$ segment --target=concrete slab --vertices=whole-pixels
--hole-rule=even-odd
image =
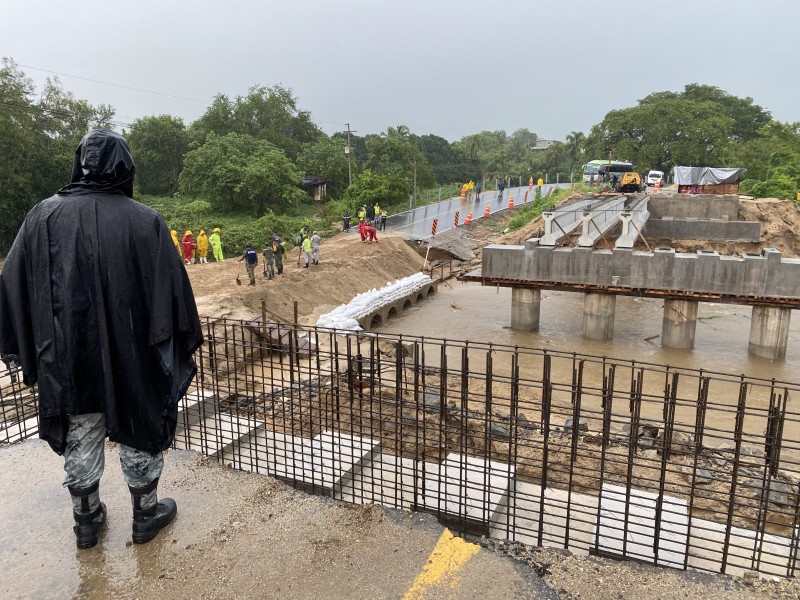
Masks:
[[[791,551],[791,539],[766,533],[761,540],[756,532],[738,527],[731,527],[728,554],[724,572],[729,575],[740,576],[751,570],[758,570],[762,576],[770,575],[782,577],[788,576],[786,567]],[[688,566],[692,568],[721,572],[724,546],[727,528],[725,524],[701,519],[692,519],[688,549]]]
[[[538,531],[541,514],[541,486],[527,482],[514,481],[507,497],[499,504],[498,509],[490,522],[490,536],[499,539],[506,539],[536,546],[538,542]]]
[[[425,473],[425,483],[417,509],[435,513],[445,520],[452,518],[467,521],[488,533],[490,522],[509,492],[510,485],[515,473],[515,466],[455,453],[450,453],[441,465],[433,465],[431,471]]]
[[[415,490],[421,488],[421,473],[426,470],[425,466],[416,467],[414,459],[400,457],[382,453],[376,455],[371,462],[364,464],[360,470],[353,478],[342,485],[340,497],[343,501],[356,504],[377,503],[387,507],[409,509],[413,506]],[[427,469],[431,468],[433,464],[428,464]]]
[[[379,443],[367,438],[362,438],[332,431],[325,431],[304,443],[282,463],[276,463],[275,476],[295,483],[304,484],[316,492],[336,498],[340,497],[342,490],[364,464],[372,460],[373,453],[377,453],[380,447]]]
[[[660,528],[656,534],[656,509],[659,495],[631,488],[626,520],[626,488],[607,484],[602,487],[600,501],[600,515],[597,545],[598,551],[605,554],[620,556],[624,554],[631,558],[670,567],[683,568],[684,560],[687,551],[688,533],[688,507],[684,500],[664,495],[661,505],[661,519]],[[657,555],[654,547],[658,541]]]
[[[596,527],[599,502],[599,497],[574,492],[570,494],[564,490],[548,488],[545,492],[543,534],[542,545],[560,548],[565,547],[579,555],[587,555],[596,546]]]

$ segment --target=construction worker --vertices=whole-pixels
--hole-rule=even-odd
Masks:
[[[180,240],[178,239],[176,230],[171,230],[171,234],[172,240],[175,246],[179,256],[182,260],[183,257]]]
[[[312,255],[311,257],[314,265],[319,265],[320,248],[321,240],[320,236],[318,235],[317,231],[313,231],[311,238],[310,236],[311,251]]]
[[[220,232],[220,228],[215,228],[212,234],[209,238],[209,242],[211,246],[213,253],[214,258],[216,262],[222,262],[224,259],[222,250],[221,241],[219,234]]]
[[[183,252],[184,260],[185,264],[191,264],[193,261],[195,242],[194,244],[193,234],[191,230],[186,230],[185,234],[181,241],[182,241]]]
[[[343,232],[348,232],[349,234],[350,226],[351,216],[348,210],[345,210],[342,216],[343,228]]]
[[[542,178],[539,178],[537,182],[537,185],[541,188],[544,184],[544,182]]]
[[[303,239],[301,244],[302,248],[302,253],[305,263],[304,268],[308,268],[311,257],[312,249],[310,238],[306,235]]]
[[[365,228],[367,227],[367,223],[364,219],[360,219],[358,226],[358,231],[362,242],[365,242],[366,240]]]
[[[263,251],[264,263],[264,276],[271,280],[275,277],[274,264],[275,262],[276,242],[273,240],[267,242]]]
[[[245,261],[246,270],[250,281],[248,285],[256,285],[255,274],[255,267],[258,261],[257,252],[253,249],[252,245],[249,241],[242,256],[237,260],[237,264]]]
[[[368,238],[363,241],[370,242],[374,241],[378,244],[378,239],[376,234],[376,230],[373,226],[367,225],[364,228],[364,233],[361,235],[366,238]]]
[[[196,240],[197,250],[198,262],[202,264],[207,264],[207,256],[209,245],[209,241],[205,232],[202,228],[198,235]]]
[[[362,207],[358,212],[356,217],[360,220],[364,220],[366,221],[367,216],[367,212],[366,205],[362,205]]]
[[[385,209],[381,209],[380,214],[380,220],[379,229],[381,230],[385,230],[388,214],[386,210]]]
[[[286,251],[285,241],[284,243],[280,237],[274,237],[273,240],[274,256],[277,274],[283,274],[283,257]]]

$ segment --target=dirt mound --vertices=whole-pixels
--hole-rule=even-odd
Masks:
[[[357,294],[371,289],[384,287],[388,283],[420,271],[424,259],[399,236],[381,235],[378,243],[362,243],[357,233],[342,233],[322,241],[320,252],[320,264],[304,269],[299,249],[295,248],[284,259],[284,274],[270,280],[264,277],[261,257],[256,268],[256,285],[251,287],[243,265],[238,265],[235,257],[220,263],[186,265],[200,312],[202,317],[248,319],[261,314],[261,300],[265,299],[269,311],[278,315],[286,322],[293,322],[293,302],[297,301],[301,324],[314,324],[319,315],[349,301]],[[237,285],[235,281],[238,270],[242,285]]]

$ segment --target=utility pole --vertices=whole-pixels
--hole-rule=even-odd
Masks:
[[[351,157],[351,148],[350,137],[351,133],[356,133],[356,131],[350,129],[349,123],[346,123],[347,131],[346,129],[347,137],[347,145],[345,149],[348,159],[348,176],[349,186],[353,185],[352,184],[352,180]]]
[[[417,182],[416,184],[417,169],[416,152],[414,152],[413,157],[413,201],[415,209],[417,205]]]

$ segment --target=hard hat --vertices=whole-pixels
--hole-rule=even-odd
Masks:
[[[173,229],[172,231],[171,229],[171,235],[176,236],[177,236],[177,231]]]
[[[185,235],[192,235],[192,231],[190,230],[186,230]]]
[[[313,231],[312,234],[317,234],[317,231]]]
[[[213,232],[215,233],[219,233],[220,232],[220,228],[214,228]]]

